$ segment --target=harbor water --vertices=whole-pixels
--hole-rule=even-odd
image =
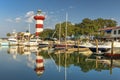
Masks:
[[[49,50],[43,50],[39,49],[36,47],[26,47],[10,46],[12,47],[6,46],[1,46],[0,49],[0,80],[120,80],[120,75],[119,77],[120,71],[120,60],[118,59],[109,59],[104,58],[100,59],[98,56],[88,55],[84,55],[83,53],[77,52],[70,53],[62,52],[56,52]]]

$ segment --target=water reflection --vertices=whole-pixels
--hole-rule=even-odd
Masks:
[[[36,54],[36,65],[35,69],[34,69],[37,75],[40,76],[42,75],[45,69],[44,68],[44,62],[43,55],[42,57],[38,51]]]
[[[32,68],[34,68],[35,73],[36,71],[37,76],[39,76],[43,74],[44,70],[44,59],[42,55],[40,53],[41,50],[37,47],[30,47],[16,46],[10,46],[7,51],[9,55],[10,54],[11,54],[13,59],[16,60],[17,59],[17,55],[23,55],[27,57],[27,65]],[[32,54],[35,55],[35,58],[33,58]]]
[[[59,67],[61,66],[66,68],[66,67],[68,68],[72,65],[79,67],[81,70],[81,71],[86,73],[92,70],[94,70],[100,72],[103,70],[109,70],[111,68],[117,67],[117,69],[120,63],[119,59],[117,60],[116,58],[115,60],[111,58],[111,59],[106,58],[102,58],[102,56],[92,55],[87,55],[79,52],[69,53],[71,54],[67,53],[64,53],[59,51],[57,54],[52,53],[48,55],[50,55],[54,58],[53,59],[58,67]],[[60,72],[60,69],[59,70]]]
[[[102,77],[107,80],[112,78],[112,80],[115,78],[117,80],[119,80],[120,79],[118,75],[117,79],[114,77],[117,76],[118,72],[116,72],[120,67],[120,59],[106,58],[105,56],[101,55],[95,55],[88,53],[76,52],[72,52],[63,50],[55,51],[53,49],[47,50],[49,49],[44,49],[44,50],[40,48],[36,47],[29,47],[15,46],[11,46],[7,48],[6,47],[8,55],[12,55],[12,59],[15,60],[11,63],[9,64],[13,64],[18,65],[19,62],[18,70],[19,69],[26,69],[27,67],[28,71],[27,74],[32,75],[30,76],[35,78],[31,80],[39,80],[38,79],[38,78],[36,79],[36,75],[38,77],[42,80],[46,79],[47,80],[52,80],[56,79],[61,80],[73,80],[73,79],[77,80],[81,79],[82,80],[89,80],[87,79],[93,80],[100,79],[98,78]],[[108,72],[106,76],[104,76],[105,72]],[[22,65],[24,65],[24,67],[19,67]],[[32,72],[31,74],[29,70],[32,70]],[[3,57],[1,55],[0,57],[1,57],[0,59]],[[5,56],[6,60],[9,56],[6,58]],[[0,61],[4,61],[5,60],[1,60]],[[12,65],[9,67],[13,67]],[[101,76],[99,75],[101,72]],[[0,63],[0,64],[4,65],[1,63]],[[97,76],[94,76],[95,74]],[[110,74],[111,76],[111,77],[109,76]],[[18,80],[17,77],[16,80]],[[20,72],[15,72],[18,73]],[[21,80],[23,79],[22,77]],[[16,60],[16,64],[15,62]],[[56,70],[57,68],[57,72]],[[92,75],[93,73],[94,75]],[[19,76],[18,74],[17,76]],[[62,75],[62,79],[61,77]]]
[[[13,57],[13,59],[16,59],[16,57],[18,54],[22,55],[26,55],[28,60],[29,64],[31,63],[33,67],[34,64],[36,64],[36,68],[34,70],[36,71],[37,75],[39,75],[43,74],[44,70],[44,58],[48,59],[50,58],[54,63],[59,71],[60,73],[60,68],[61,66],[65,68],[65,69],[70,67],[71,65],[78,66],[81,70],[81,71],[85,72],[85,73],[90,71],[94,69],[95,71],[99,71],[99,72],[103,70],[109,70],[110,68],[110,64],[112,69],[113,68],[112,66],[116,67],[120,66],[119,64],[119,60],[115,60],[111,59],[110,60],[105,58],[104,59],[102,58],[98,58],[100,57],[96,55],[92,55],[87,53],[74,52],[74,53],[69,51],[61,50],[50,53],[48,52],[50,51],[44,51],[37,47],[24,47],[12,46],[8,48],[8,53],[10,53]],[[31,53],[35,53],[34,54],[36,57],[36,59],[32,59]]]

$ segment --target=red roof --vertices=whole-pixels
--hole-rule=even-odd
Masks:
[[[116,27],[108,27],[100,29],[98,30],[101,31],[110,30],[115,29],[119,29],[120,27],[120,26]]]

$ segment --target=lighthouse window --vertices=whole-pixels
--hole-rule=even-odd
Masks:
[[[116,34],[116,30],[114,30],[114,34]]]

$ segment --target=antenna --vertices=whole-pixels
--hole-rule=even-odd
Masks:
[[[30,23],[29,25],[29,34],[30,32]]]

